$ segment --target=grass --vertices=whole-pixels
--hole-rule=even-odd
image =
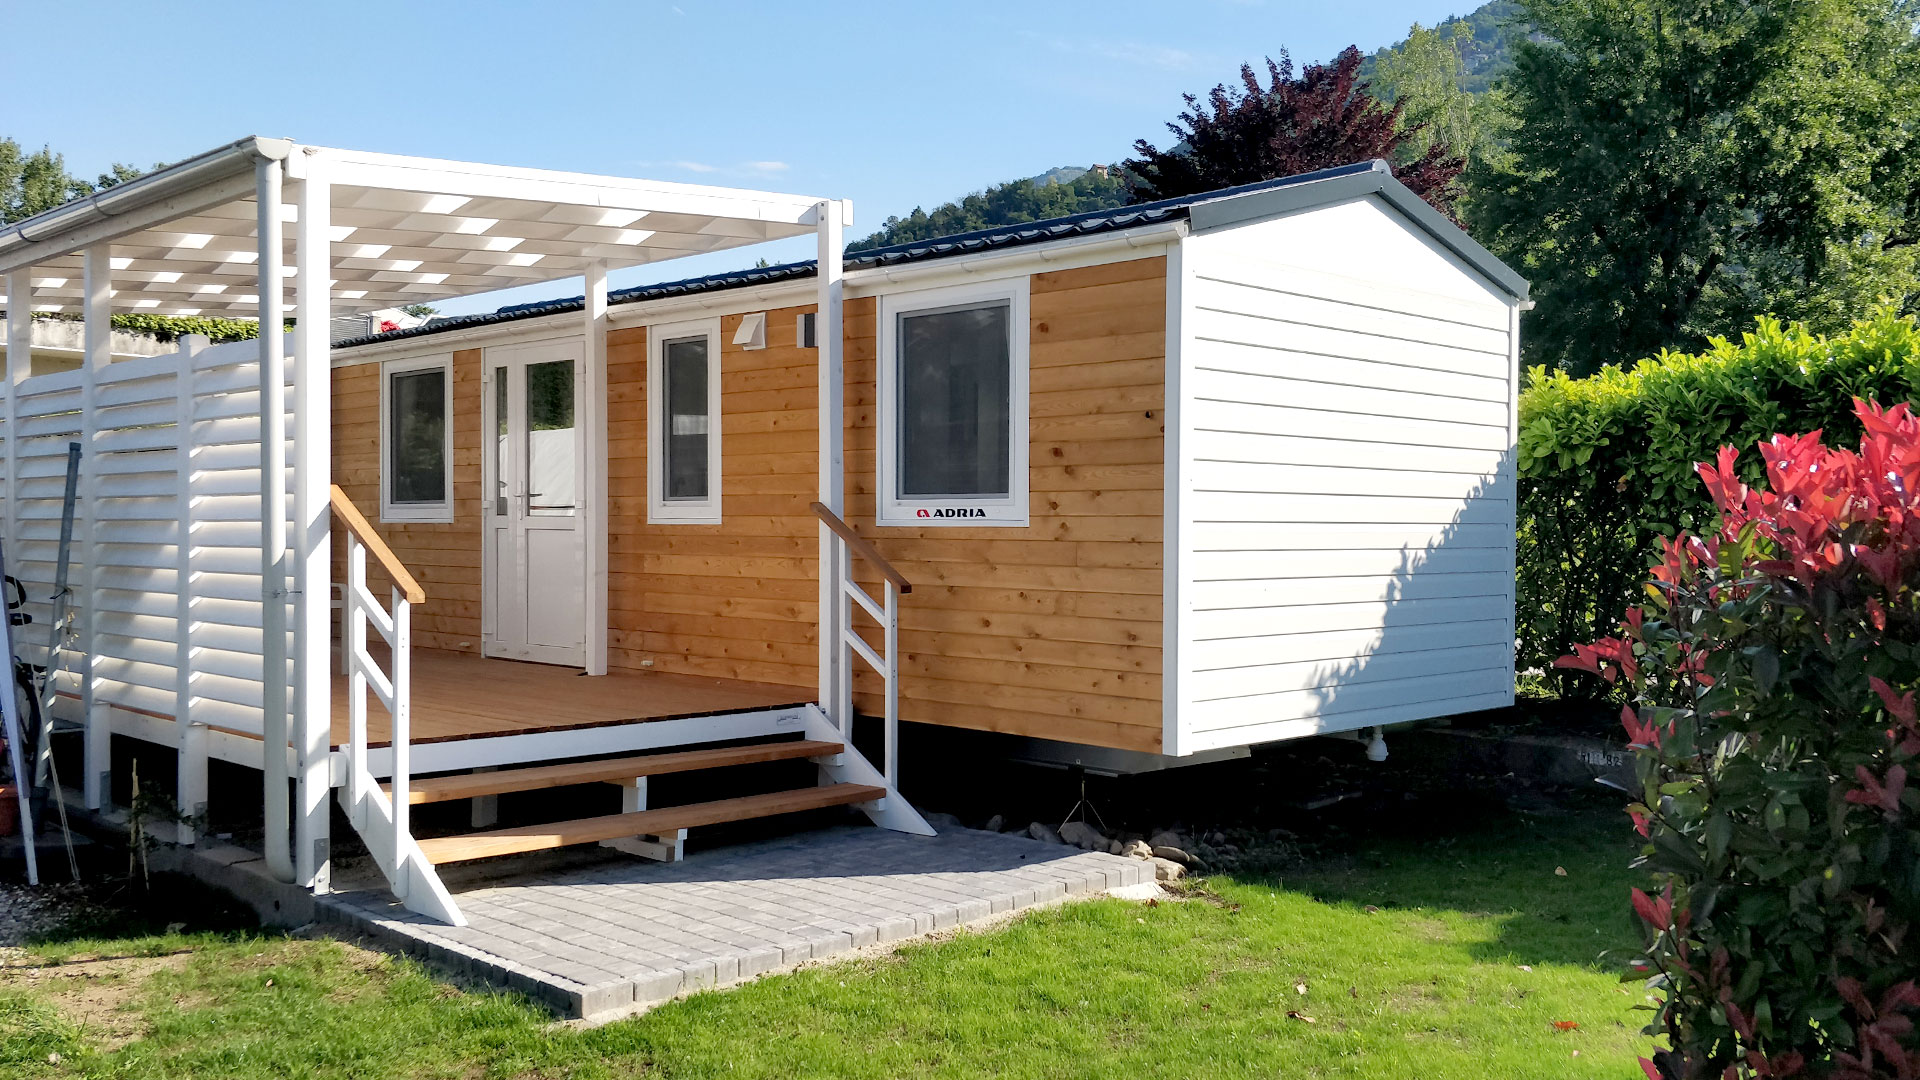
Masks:
[[[1204,896],[1154,907],[1114,900],[1074,904],[886,957],[816,968],[674,1003],[639,1018],[586,1031],[558,1024],[511,994],[456,991],[412,964],[325,941],[242,933],[76,938],[33,948],[35,960],[67,963],[29,979],[14,969],[0,985],[0,1076],[41,1077],[874,1077],[1344,1077],[1362,1080],[1638,1076],[1640,990],[1616,975],[1634,943],[1624,909],[1627,849],[1616,815],[1575,815],[1533,824],[1509,816],[1452,839],[1418,835],[1384,842],[1311,872],[1277,878],[1209,879]],[[125,985],[56,976],[94,956],[135,957],[97,966]]]

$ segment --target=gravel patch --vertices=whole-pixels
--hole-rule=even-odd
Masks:
[[[36,936],[51,933],[80,916],[97,914],[104,911],[83,883],[44,884],[36,887],[13,883],[0,882],[0,947],[20,946]]]

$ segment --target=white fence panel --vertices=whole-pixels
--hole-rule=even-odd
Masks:
[[[69,443],[80,442],[82,453],[68,585],[76,636],[58,662],[72,673],[62,681],[59,715],[86,722],[88,803],[97,806],[106,796],[107,739],[113,708],[182,720],[179,730],[181,810],[191,814],[204,809],[206,725],[257,734],[262,730],[259,475],[261,460],[257,342],[245,341],[28,378],[0,387],[8,394],[0,418],[0,527],[10,572],[22,582],[33,622],[15,637],[23,659],[45,664]],[[292,491],[297,458],[289,445],[285,482]],[[292,412],[282,417],[281,437],[292,440]]]

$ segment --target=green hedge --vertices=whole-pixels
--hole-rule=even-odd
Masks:
[[[1709,521],[1712,507],[1693,468],[1728,443],[1742,449],[1740,464],[1748,481],[1758,479],[1762,465],[1752,446],[1774,434],[1825,429],[1828,444],[1852,445],[1860,434],[1851,401],[1858,396],[1889,404],[1920,399],[1920,326],[1887,310],[1857,323],[1848,333],[1829,338],[1765,318],[1737,343],[1717,339],[1701,354],[1666,353],[1625,370],[1612,366],[1584,379],[1535,367],[1520,398],[1517,668],[1543,671],[1551,689],[1567,692],[1570,673],[1549,666],[1574,645],[1611,635],[1625,608],[1641,598],[1652,533],[1668,534]]]
[[[110,324],[114,330],[151,335],[162,341],[172,341],[189,334],[205,335],[213,344],[258,338],[258,322],[249,320],[134,313],[122,313],[110,315]],[[77,320],[78,316],[36,312],[35,317]]]

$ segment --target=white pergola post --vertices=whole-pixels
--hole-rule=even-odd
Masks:
[[[298,883],[324,893],[330,885],[329,830],[332,665],[331,660],[331,379],[329,330],[331,315],[331,186],[322,160],[309,156],[292,164],[301,178],[297,183],[295,377],[296,575],[297,626],[295,735],[297,786],[294,833],[295,876]]]
[[[194,357],[209,345],[206,336],[188,334],[179,338],[175,382],[177,462],[176,495],[181,514],[175,557],[176,576],[175,601],[175,691],[176,805],[185,818],[176,824],[176,842],[185,846],[197,842],[193,820],[205,816],[208,798],[208,731],[205,724],[194,721],[192,705],[195,675],[193,569],[194,538],[193,483],[195,464],[194,426],[195,390]]]
[[[844,516],[845,490],[844,449],[844,388],[842,314],[843,291],[843,204],[835,199],[816,204],[818,248],[816,339],[818,354],[819,501],[835,514]],[[840,670],[842,589],[833,531],[823,522],[818,527],[819,561],[818,634],[820,703],[834,724],[849,735],[851,716],[841,715],[840,680],[851,676]]]
[[[262,661],[264,850],[268,869],[278,880],[296,881],[289,834],[289,703],[287,699],[287,529],[286,525],[285,382],[282,227],[281,218],[283,171],[279,160],[261,160],[256,163],[258,312],[260,326],[261,448]]]
[[[19,527],[16,499],[18,483],[17,388],[31,373],[32,309],[31,267],[24,267],[7,274],[8,318],[8,347],[5,386],[5,479],[6,518],[3,529],[7,555],[16,559]]]
[[[609,632],[608,513],[607,335],[608,329],[607,262],[596,259],[586,269],[584,298],[585,338],[581,423],[584,434],[584,487],[579,527],[584,530],[584,562],[586,612],[585,659],[587,675],[605,675],[608,667]]]
[[[80,594],[80,663],[84,751],[82,786],[84,802],[89,809],[101,809],[110,794],[110,706],[97,700],[93,664],[98,604],[100,547],[95,526],[94,504],[99,472],[92,456],[96,453],[97,421],[95,414],[96,379],[111,363],[111,246],[100,244],[87,248],[83,255],[83,326],[84,334],[81,489],[76,535],[81,538],[82,560]]]

